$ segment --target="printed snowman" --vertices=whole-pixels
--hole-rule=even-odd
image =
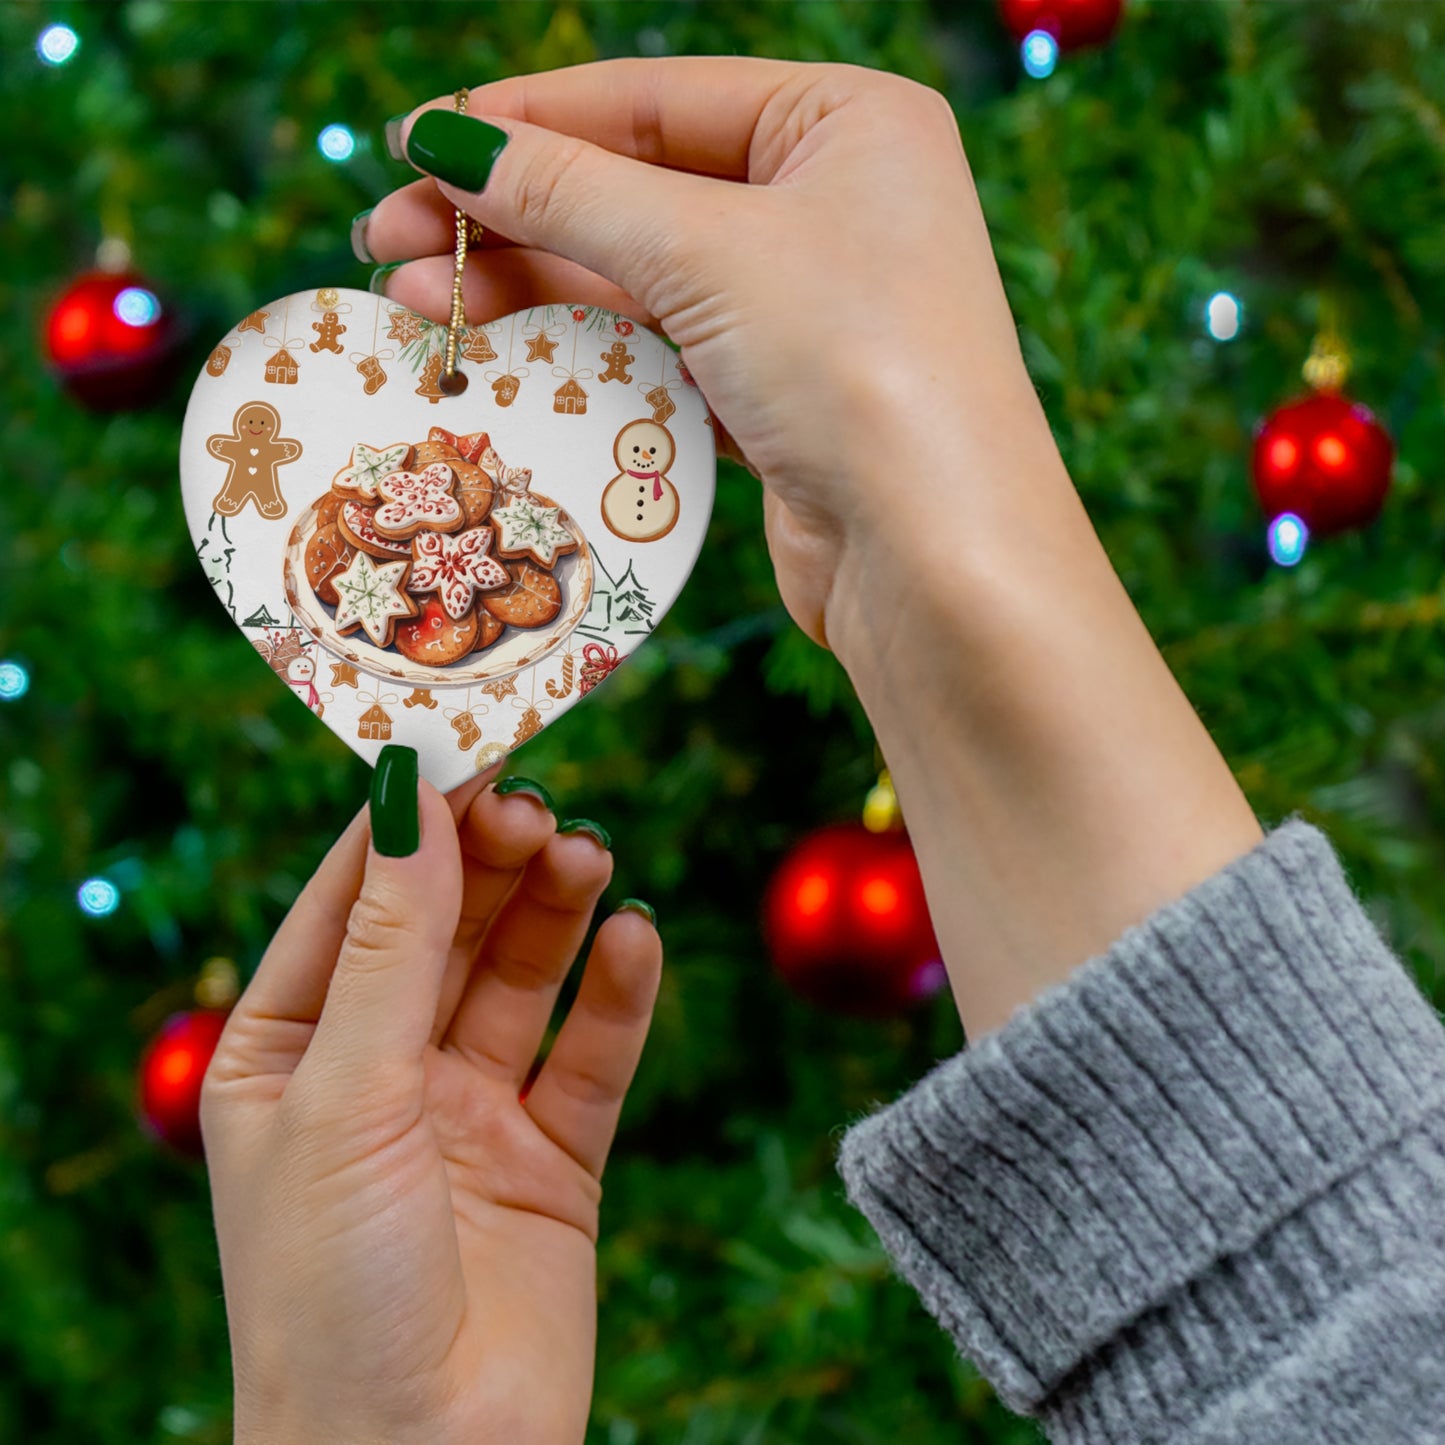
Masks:
[[[324,711],[324,707],[314,683],[316,668],[314,658],[302,654],[292,659],[286,667],[286,681],[288,685],[313,713],[320,717]]]
[[[651,542],[668,534],[677,523],[680,503],[677,491],[665,474],[675,458],[675,442],[666,427],[652,420],[636,420],[623,427],[615,440],[613,454],[620,473],[607,485],[601,497],[602,516],[607,528],[619,537],[634,542]]]

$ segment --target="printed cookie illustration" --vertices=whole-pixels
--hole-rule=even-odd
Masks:
[[[498,622],[525,629],[543,626],[552,621],[561,610],[562,596],[559,584],[550,574],[528,563],[524,562],[510,570],[513,584],[504,590],[486,594],[481,597],[481,607]]]
[[[680,507],[678,493],[665,474],[675,459],[675,442],[665,426],[653,420],[636,420],[624,426],[615,439],[613,454],[620,473],[607,485],[600,500],[603,521],[613,534],[633,542],[652,542],[668,534],[677,523]]]
[[[490,521],[497,527],[496,550],[498,556],[510,559],[527,557],[543,568],[551,568],[561,556],[574,552],[578,546],[577,538],[561,520],[561,507],[545,505],[524,492],[511,497],[505,506],[493,510]]]
[[[377,500],[379,483],[385,475],[405,469],[413,450],[409,444],[401,443],[375,449],[359,442],[353,447],[350,463],[336,474],[332,482],[332,488],[340,497],[371,502]]]
[[[292,659],[287,665],[285,677],[288,685],[313,713],[319,717],[323,714],[324,708],[314,683],[316,666],[313,658],[302,655]]]
[[[402,589],[410,564],[405,560],[392,563],[379,563],[364,551],[357,551],[346,570],[334,576],[334,586],[339,599],[335,617],[336,630],[343,636],[362,628],[376,646],[385,647],[391,643],[396,619],[414,617],[418,609]]]
[[[626,343],[619,341],[612,344],[608,352],[602,354],[601,359],[608,364],[599,377],[600,382],[619,381],[630,384],[632,377],[626,368],[637,359],[629,352]]]
[[[432,666],[445,666],[458,661],[476,648],[480,629],[479,620],[475,612],[468,610],[459,618],[451,616],[439,596],[424,601],[419,617],[396,625],[394,640],[397,650],[411,661]]]
[[[280,437],[281,422],[278,412],[268,402],[245,402],[234,415],[232,434],[216,434],[209,437],[206,444],[209,454],[227,463],[226,481],[212,503],[213,512],[232,517],[241,511],[248,500],[253,500],[260,515],[268,520],[278,520],[286,515],[287,505],[281,494],[277,474],[277,468],[301,457],[302,447],[300,441]]]
[[[340,355],[343,349],[338,338],[347,331],[347,327],[340,322],[339,314],[333,310],[328,310],[323,313],[322,321],[312,323],[312,329],[318,333],[318,339],[310,344],[310,349],[314,354],[324,350]]]

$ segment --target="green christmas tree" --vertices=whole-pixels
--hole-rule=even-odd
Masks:
[[[1115,41],[1030,81],[988,3],[472,4],[21,3],[0,9],[4,273],[0,365],[7,452],[0,498],[0,655],[27,670],[30,689],[0,712],[0,1439],[39,1445],[229,1442],[231,1387],[225,1316],[204,1169],[166,1154],[134,1120],[135,1062],[214,954],[253,968],[292,896],[367,792],[367,768],[295,703],[216,600],[182,518],[174,467],[188,377],[135,412],[88,414],[46,372],[38,340],[48,304],[109,239],[185,320],[195,370],[236,321],[271,298],[313,286],[367,284],[346,243],[350,216],[411,177],[379,144],[382,119],[462,85],[607,55],[735,52],[886,67],[941,88],[954,104],[1031,367],[1079,490],[1128,589],[1265,821],[1301,812],[1331,833],[1379,922],[1438,1002],[1445,1002],[1445,802],[1444,489],[1434,483],[1445,444],[1445,10],[1429,5],[1133,2]],[[819,823],[855,813],[877,768],[869,730],[838,666],[786,621],[765,555],[758,485],[729,465],[694,579],[631,663],[515,757],[574,813],[605,820],[616,840],[616,891],[656,903],[669,960],[655,1027],[605,1184],[595,1445],[871,1445],[1036,1440],[954,1352],[844,1199],[832,1162],[838,1128],[901,1090],[962,1043],[949,1002],[882,1024],[837,1020],[791,998],[769,972],[756,918],[766,880],[789,844]],[[1331,306],[1354,357],[1350,391],[1375,409],[1399,445],[1393,493],[1372,529],[1312,545],[1296,568],[1273,567],[1246,474],[1253,424],[1300,387],[1298,370]],[[1241,335],[1218,343],[1203,328],[1208,298],[1224,290],[1245,303]],[[63,65],[43,63],[35,40],[56,23],[72,25],[80,46]],[[95,876],[120,890],[110,917],[84,915],[75,892]],[[350,159],[328,161],[316,137],[338,123],[356,134]],[[908,266],[906,237],[879,270]]]

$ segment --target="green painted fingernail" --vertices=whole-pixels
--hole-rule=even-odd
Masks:
[[[610,834],[603,826],[592,820],[579,818],[566,821],[560,824],[557,830],[558,834],[567,834],[584,833],[592,837],[603,849],[610,850],[611,846]]]
[[[373,774],[370,797],[370,815],[373,843],[378,854],[390,857],[405,857],[415,853],[419,845],[418,758],[415,748],[397,745],[387,745],[382,749]]]
[[[630,911],[635,912],[645,917],[649,923],[655,926],[656,922],[656,912],[649,904],[642,900],[633,898],[624,899],[618,906],[616,912]]]
[[[357,260],[366,264],[375,264],[376,259],[371,253],[367,244],[366,236],[367,224],[374,208],[367,208],[356,215],[351,222],[350,231],[350,243]]]
[[[523,777],[512,775],[494,784],[494,792],[499,795],[506,796],[519,793],[536,798],[550,811],[555,813],[555,804],[549,792],[541,783]]]
[[[485,187],[495,162],[509,140],[505,132],[486,122],[452,111],[431,108],[418,117],[406,140],[406,158],[418,168],[467,192],[479,192]]]
[[[391,157],[399,162],[405,160],[402,142],[402,128],[409,112],[388,118],[384,126],[384,135],[386,148]]]
[[[386,279],[390,274],[406,262],[394,262],[377,267],[373,272],[369,282],[369,290],[374,294],[385,296]]]

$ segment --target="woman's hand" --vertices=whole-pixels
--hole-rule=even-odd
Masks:
[[[574,302],[619,310],[671,336],[727,433],[724,444],[764,481],[768,538],[783,599],[800,625],[819,642],[847,629],[879,546],[901,546],[934,510],[978,511],[994,483],[969,454],[1004,431],[1019,459],[1058,458],[1026,371],[953,115],[937,91],[895,76],[862,68],[735,58],[682,58],[656,61],[614,61],[505,80],[471,90],[468,115],[494,121],[506,138],[483,188],[477,182],[501,135],[438,99],[391,130],[399,150],[434,175],[382,199],[364,225],[364,247],[379,261],[420,258],[385,277],[386,295],[440,321],[450,315],[455,204],[491,231],[489,245],[472,253],[463,282],[468,314],[476,320],[543,303]],[[412,134],[420,116],[447,135]]]
[[[387,128],[395,149],[432,176],[384,198],[359,229],[376,260],[419,258],[386,276],[386,294],[440,320],[449,314],[454,205],[494,232],[463,278],[470,318],[482,321],[531,304],[578,301],[626,311],[675,339],[725,433],[763,483],[767,536],[783,600],[803,630],[833,649],[850,674],[888,760],[919,860],[937,935],[968,1034],[982,1034],[1134,924],[1253,846],[1261,832],[1230,771],[1164,664],[1097,540],[1066,471],[1025,367],[954,117],[941,96],[905,79],[852,67],[720,57],[614,61],[501,81],[471,91],[468,120],[441,98]]]
[[[352,821],[301,894],[229,1019],[204,1083],[201,1112],[234,1359],[237,1443],[576,1445],[584,1436],[591,1392],[595,1335],[595,1246],[603,1166],[643,1044],[660,976],[661,944],[647,916],[626,909],[600,927],[575,1002],[534,1085],[522,1094],[561,985],[613,870],[610,852],[591,831],[560,832],[540,795],[501,795],[477,781],[447,798],[420,784],[420,847],[404,858],[376,853],[365,812]]]

